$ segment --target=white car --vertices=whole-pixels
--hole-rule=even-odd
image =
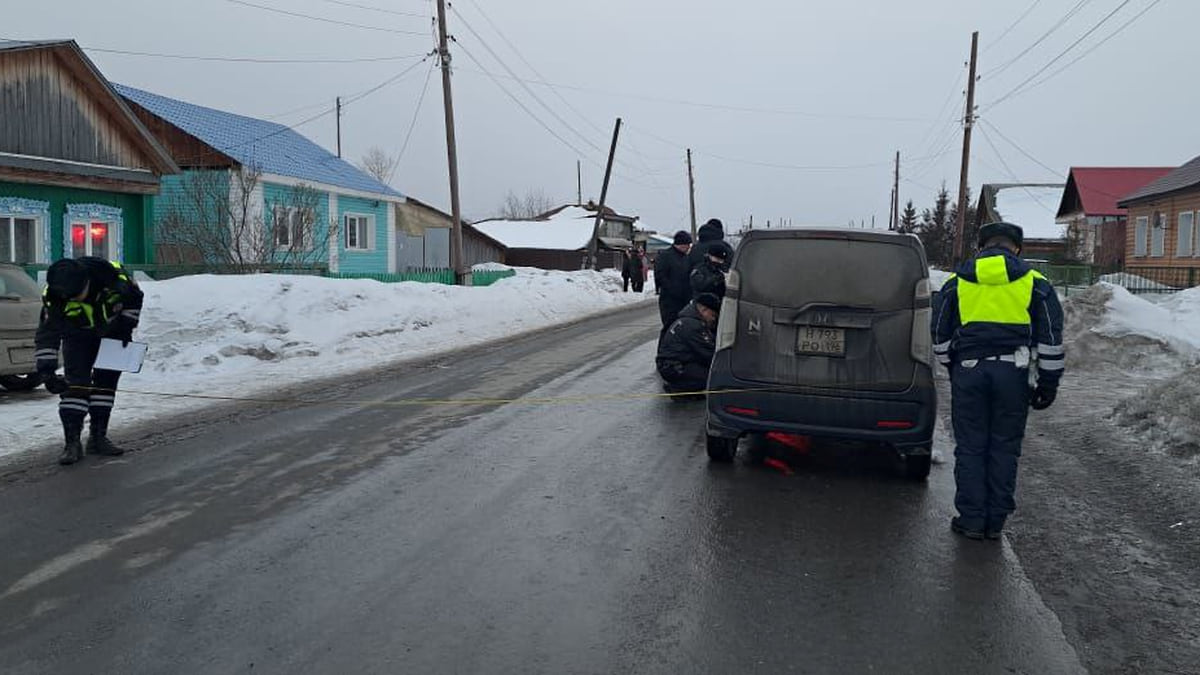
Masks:
[[[37,387],[42,379],[36,374],[35,351],[35,334],[38,326],[42,304],[38,286],[20,266],[5,264],[0,264],[0,386],[12,391],[27,391]]]

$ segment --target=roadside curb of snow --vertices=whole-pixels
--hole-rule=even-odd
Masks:
[[[347,379],[372,373],[372,379],[383,379],[398,371],[444,360],[457,354],[487,348],[495,348],[541,333],[560,330],[585,322],[648,308],[656,304],[658,296],[651,294],[647,299],[615,307],[609,307],[564,321],[524,330],[501,337],[377,363],[371,366],[281,387],[272,396],[276,398],[296,398],[305,393],[345,389]],[[234,401],[216,401],[188,410],[166,412],[153,418],[140,421],[120,430],[121,437],[134,447],[152,447],[156,438],[175,438],[193,436],[192,430],[209,422],[215,417],[253,419],[285,406],[250,403]],[[62,470],[54,461],[60,449],[58,441],[0,456],[0,489],[5,484],[36,478]],[[161,417],[170,415],[174,421],[165,426]],[[130,454],[134,456],[145,451],[137,450]],[[54,405],[53,400],[47,398],[47,405]],[[304,404],[285,404],[291,408]]]

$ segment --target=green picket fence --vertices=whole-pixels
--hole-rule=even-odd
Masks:
[[[272,265],[259,268],[256,273],[300,274],[339,279],[367,279],[385,283],[416,282],[452,285],[456,282],[453,270],[439,269],[415,270],[397,274],[375,273],[332,273],[323,265],[300,266],[292,265]],[[127,270],[143,273],[155,280],[163,280],[198,274],[236,274],[240,272],[232,269],[201,265],[124,265]],[[472,273],[473,286],[488,286],[502,279],[515,276],[514,270],[489,270]],[[47,265],[26,265],[24,270],[36,280],[39,274],[47,269]]]

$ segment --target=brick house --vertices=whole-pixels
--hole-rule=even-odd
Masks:
[[[1117,201],[1172,171],[1173,167],[1072,167],[1058,207],[1056,221],[1065,227],[1073,259],[1095,265],[1108,270],[1121,269],[1125,263],[1127,210],[1118,206]]]
[[[1132,273],[1148,276],[1156,281],[1178,287],[1200,285],[1200,181],[1200,156],[1141,188],[1120,200],[1117,206],[1127,209],[1129,224],[1126,241],[1126,270]]]

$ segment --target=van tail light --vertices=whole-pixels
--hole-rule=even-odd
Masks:
[[[918,281],[914,289],[914,309],[911,333],[911,355],[913,359],[926,365],[932,365],[933,361],[931,327],[932,311],[930,307],[930,283],[928,278],[923,278]]]
[[[910,421],[902,421],[882,420],[876,422],[876,427],[880,429],[889,429],[893,430],[910,429],[914,428],[914,423]]]
[[[806,453],[811,450],[812,442],[811,437],[795,434],[779,432],[770,432],[766,434],[768,440],[785,446],[802,453]]]
[[[761,414],[757,409],[753,409],[733,406],[726,406],[725,411],[731,414],[742,416],[757,417]]]
[[[727,274],[726,285],[726,295],[722,302],[718,324],[715,348],[718,351],[732,347],[736,341],[738,314],[738,302],[736,298],[740,283],[740,275],[736,270],[732,270]]]

